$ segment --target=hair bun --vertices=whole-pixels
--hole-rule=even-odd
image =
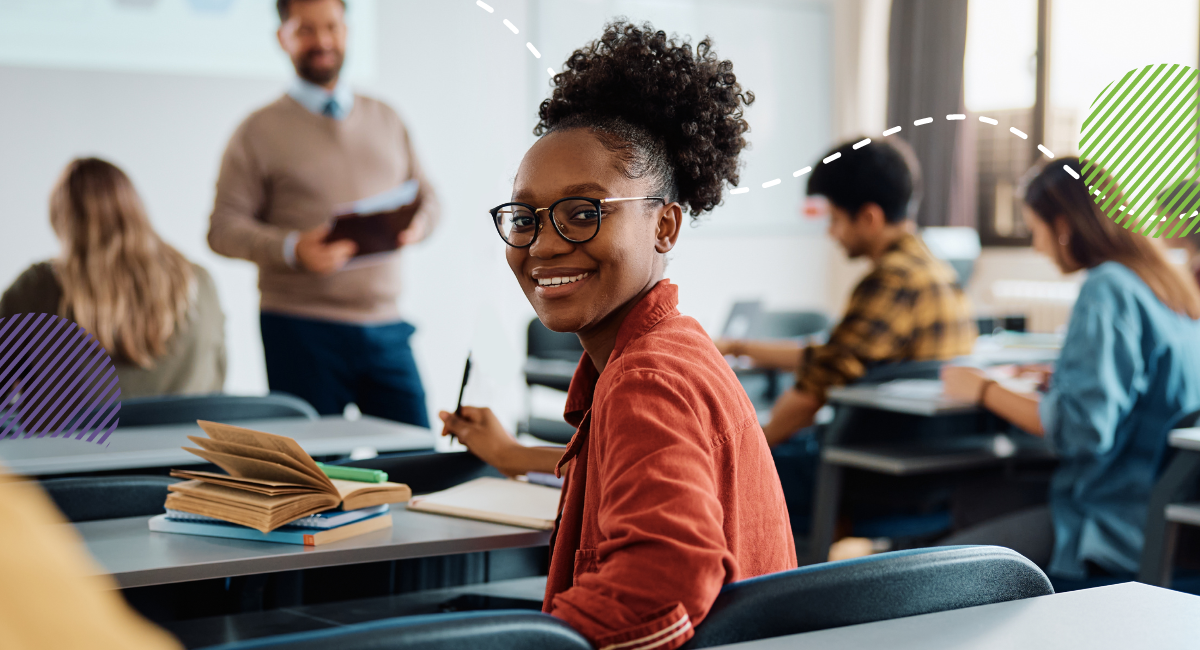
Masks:
[[[732,61],[718,59],[707,37],[693,47],[652,27],[648,22],[638,26],[621,19],[607,25],[601,38],[573,52],[566,62],[566,70],[554,76],[555,87],[550,98],[540,104],[536,136],[558,128],[595,125],[615,120],[645,131],[662,145],[672,171],[676,200],[687,206],[694,217],[711,210],[722,201],[723,181],[738,184],[738,156],[747,143],[743,135],[750,128],[743,118],[743,107],[754,102],[753,92],[743,91],[734,74]]]

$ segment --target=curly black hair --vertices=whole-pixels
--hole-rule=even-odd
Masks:
[[[651,174],[657,178],[663,195],[686,206],[694,218],[722,203],[722,181],[738,185],[739,152],[748,145],[743,135],[750,127],[743,117],[743,108],[754,101],[753,92],[743,91],[732,70],[733,62],[718,59],[708,37],[693,46],[645,23],[639,26],[620,19],[607,25],[601,38],[573,52],[565,63],[566,71],[555,75],[552,96],[541,103],[535,135],[574,128],[587,128],[597,135],[607,148],[620,156],[630,179]]]

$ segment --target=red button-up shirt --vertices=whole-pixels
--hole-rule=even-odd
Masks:
[[[678,312],[678,287],[663,279],[631,311],[618,332],[616,345],[602,374],[585,353],[571,382],[565,418],[578,428],[558,467],[567,471],[558,520],[551,542],[551,560],[544,610],[566,621],[602,650],[673,650],[690,639],[725,583],[796,567],[795,550],[780,482],[754,408],[734,374],[698,322]]]

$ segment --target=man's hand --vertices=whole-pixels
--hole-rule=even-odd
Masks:
[[[743,354],[745,346],[743,341],[735,339],[725,339],[716,339],[714,343],[718,350],[723,356],[727,356],[731,355],[736,356]]]
[[[398,246],[404,246],[414,244],[423,240],[428,234],[428,217],[427,213],[419,213],[412,220],[407,228],[399,233],[398,238]]]
[[[297,241],[295,249],[295,257],[301,268],[322,275],[332,273],[342,268],[355,254],[357,247],[353,241],[347,240],[341,240],[328,243],[324,242],[324,238],[329,233],[330,227],[327,223],[301,234]]]
[[[462,417],[446,411],[439,412],[439,417],[444,423],[443,435],[452,435],[465,445],[475,455],[508,476],[515,477],[526,473],[529,468],[517,466],[520,452],[525,448],[506,432],[498,419],[489,408],[481,408],[462,406]]]

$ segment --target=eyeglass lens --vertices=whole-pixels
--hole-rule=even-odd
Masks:
[[[600,222],[600,212],[595,204],[589,201],[576,199],[567,199],[556,202],[551,208],[551,217],[554,221],[556,230],[566,239],[573,242],[581,242],[589,240],[597,233]],[[499,208],[496,213],[496,222],[502,238],[512,246],[521,247],[530,245],[537,232],[538,217],[535,212],[526,206],[514,204],[507,204]]]

